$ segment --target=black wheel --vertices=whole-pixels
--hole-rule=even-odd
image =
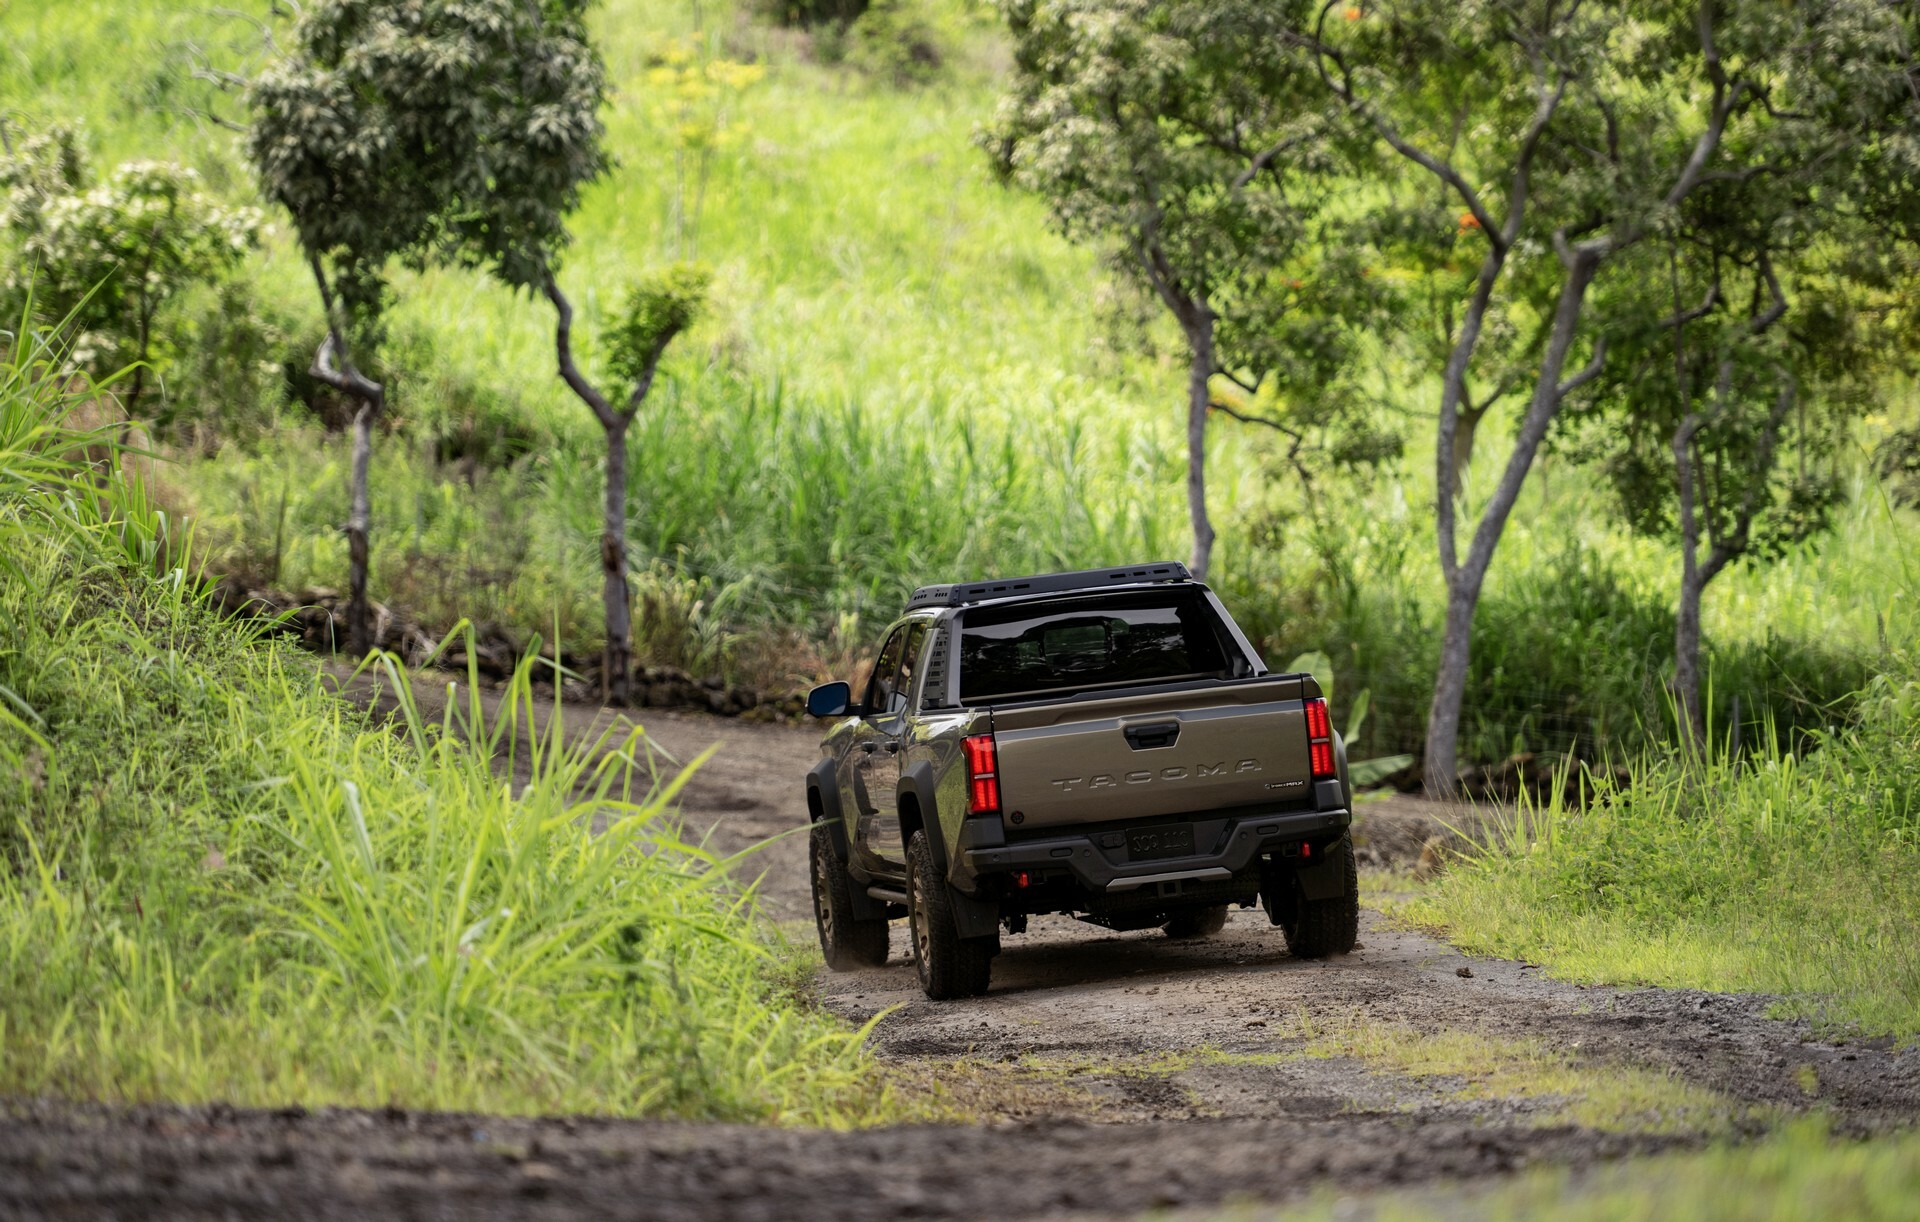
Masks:
[[[926,995],[932,1000],[948,1000],[985,994],[989,986],[992,958],[998,949],[998,935],[981,938],[959,938],[952,915],[946,883],[937,870],[924,831],[915,831],[907,848],[908,909],[917,972]]]
[[[889,927],[885,919],[858,919],[853,916],[852,879],[834,852],[828,827],[816,823],[811,830],[809,851],[811,866],[813,904],[821,947],[827,966],[836,972],[885,965],[889,949]]]
[[[1309,959],[1349,953],[1357,940],[1358,916],[1358,892],[1357,869],[1350,837],[1343,837],[1333,848],[1344,876],[1343,890],[1339,896],[1320,900],[1309,900],[1296,893],[1292,912],[1280,923],[1290,953],[1296,958]]]
[[[1185,909],[1173,913],[1162,927],[1167,937],[1175,939],[1200,939],[1216,934],[1224,928],[1228,917],[1227,905],[1212,905]]]

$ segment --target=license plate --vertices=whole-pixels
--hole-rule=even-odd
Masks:
[[[1180,824],[1128,830],[1127,837],[1129,857],[1133,860],[1149,860],[1193,855],[1195,851],[1194,831],[1190,825]]]

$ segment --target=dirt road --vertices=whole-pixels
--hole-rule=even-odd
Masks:
[[[933,1115],[972,1115],[975,1124],[927,1124],[848,1134],[572,1118],[527,1120],[396,1112],[257,1113],[218,1108],[113,1109],[19,1103],[0,1119],[0,1217],[192,1216],[387,1217],[956,1218],[1058,1214],[1110,1215],[1247,1200],[1282,1201],[1328,1185],[1350,1192],[1435,1180],[1469,1180],[1541,1162],[1575,1165],[1762,1129],[1786,1114],[1820,1108],[1844,1131],[1876,1131],[1920,1118],[1920,1055],[1872,1043],[1825,1043],[1803,1025],[1766,1018],[1766,999],[1669,990],[1585,988],[1553,980],[1532,965],[1463,957],[1435,939],[1366,913],[1358,952],[1327,963],[1294,962],[1259,910],[1236,912],[1220,936],[1180,943],[1153,932],[1120,935],[1055,917],[1006,942],[989,996],[965,1003],[929,1004],[918,991],[901,929],[887,968],[819,978],[819,1003],[857,1022],[890,1008],[874,1041],[894,1089]],[[731,852],[798,825],[798,779],[818,753],[814,730],[649,711],[638,718],[663,754],[688,760],[718,740],[721,749],[683,795],[686,824]],[[787,836],[753,856],[767,913],[809,938],[803,840]],[[1397,801],[1364,806],[1360,837],[1391,863],[1419,846],[1435,815],[1421,804]]]

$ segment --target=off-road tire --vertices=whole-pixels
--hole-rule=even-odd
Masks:
[[[1289,952],[1297,959],[1315,959],[1351,952],[1357,939],[1359,907],[1357,869],[1350,837],[1344,837],[1333,847],[1345,875],[1342,895],[1324,900],[1309,900],[1297,894],[1293,912],[1281,925]]]
[[[1218,933],[1223,929],[1228,918],[1228,907],[1224,905],[1212,905],[1181,910],[1172,914],[1162,928],[1168,938],[1182,940],[1206,938]]]
[[[937,869],[924,831],[915,831],[907,848],[908,910],[917,972],[925,994],[932,1000],[949,1000],[981,995],[988,991],[992,959],[998,948],[997,935],[981,938],[960,938],[952,913],[947,884]]]
[[[829,828],[816,822],[811,829],[809,848],[814,913],[823,956],[828,967],[838,972],[885,965],[889,951],[889,928],[886,919],[859,919],[854,916],[852,888],[856,885],[833,849]]]

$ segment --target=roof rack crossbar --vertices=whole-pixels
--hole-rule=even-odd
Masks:
[[[1032,594],[1058,593],[1144,583],[1191,580],[1190,573],[1184,564],[1177,562],[1157,562],[1148,564],[983,581],[926,586],[916,589],[909,600],[908,611],[932,607],[956,607],[986,600]]]

